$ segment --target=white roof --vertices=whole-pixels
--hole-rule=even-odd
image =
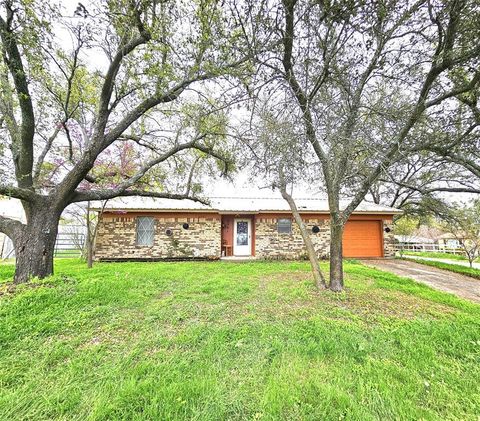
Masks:
[[[114,211],[187,211],[225,213],[249,213],[272,212],[290,212],[289,204],[282,198],[238,197],[213,197],[209,199],[211,205],[206,205],[202,203],[190,200],[185,200],[166,199],[143,197],[129,197],[125,198],[117,198],[109,200],[104,209]],[[312,198],[296,198],[295,200],[298,210],[303,213],[309,212],[322,213],[329,213],[329,208],[327,200]],[[354,213],[391,214],[398,214],[402,212],[397,209],[364,201],[357,208]],[[345,208],[348,203],[347,201],[341,201],[341,208]],[[97,210],[100,210],[101,204],[97,203],[92,207]]]
[[[395,239],[400,242],[402,243],[406,243],[427,244],[433,244],[435,241],[433,239],[429,238],[412,235],[408,236],[404,235],[394,235]]]

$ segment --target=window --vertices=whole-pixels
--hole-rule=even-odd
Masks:
[[[460,247],[460,243],[458,239],[447,239],[446,242],[446,247],[450,248],[455,249]]]
[[[277,224],[277,229],[278,233],[290,234],[291,233],[291,229],[292,223],[291,219],[278,219]]]
[[[154,234],[155,230],[154,217],[138,217],[137,219],[136,240],[136,244],[142,246],[152,246],[154,241]]]

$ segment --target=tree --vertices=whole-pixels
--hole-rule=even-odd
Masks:
[[[64,216],[67,220],[75,222],[85,229],[85,235],[83,235],[79,238],[74,238],[75,245],[81,250],[81,256],[86,262],[88,268],[92,268],[94,259],[94,247],[98,230],[98,222],[102,215],[105,207],[108,202],[107,200],[100,202],[98,206],[100,210],[96,211],[92,209],[92,202],[89,201],[85,203],[75,203],[69,206],[64,212]],[[76,230],[70,233],[73,236],[79,232]]]
[[[473,201],[470,206],[460,204],[437,206],[436,211],[440,219],[443,229],[452,234],[457,240],[460,246],[464,252],[468,260],[471,268],[476,258],[480,256],[480,200],[478,199]]]
[[[327,286],[325,277],[320,267],[314,246],[308,231],[292,196],[288,191],[288,187],[294,185],[296,179],[307,177],[309,164],[305,160],[300,147],[296,144],[297,135],[295,131],[295,125],[290,124],[287,114],[280,110],[275,113],[270,109],[262,107],[257,110],[252,123],[247,130],[243,130],[239,137],[247,147],[246,158],[244,164],[249,166],[257,177],[261,174],[265,185],[273,189],[278,189],[290,208],[303,240],[311,266],[317,289],[325,289]]]
[[[53,253],[60,215],[68,204],[130,195],[200,199],[191,188],[190,167],[198,153],[212,156],[219,161],[223,172],[230,168],[230,158],[216,142],[225,138],[224,113],[217,113],[235,99],[233,79],[248,72],[252,46],[244,47],[233,15],[234,7],[222,6],[217,1],[189,2],[128,0],[93,3],[89,11],[79,3],[74,17],[64,18],[60,9],[44,2],[3,0],[0,13],[0,45],[3,61],[0,65],[0,147],[1,173],[0,194],[21,199],[26,214],[27,224],[0,216],[0,230],[13,239],[17,256],[15,282],[26,282],[32,275],[42,278],[53,273]],[[109,165],[109,155],[124,142],[129,143],[131,155],[120,170]],[[177,171],[172,175],[178,179],[183,174],[182,191],[169,189],[169,164],[173,159]],[[73,39],[71,46],[60,47],[58,31]],[[89,62],[84,58],[94,55],[94,59]],[[221,78],[225,82],[212,85]]]
[[[382,2],[366,1],[317,2],[293,0],[285,0],[264,20],[277,28],[278,49],[261,56],[262,72],[275,74],[273,103],[280,97],[296,109],[303,125],[304,133],[321,167],[318,179],[323,181],[329,200],[331,236],[330,257],[330,288],[335,291],[343,290],[342,236],[345,223],[381,175],[403,157],[404,151],[422,150],[428,142],[418,135],[423,132],[438,133],[443,125],[461,116],[463,120],[474,119],[475,110],[464,106],[464,99],[479,88],[480,76],[477,65],[480,54],[480,46],[475,40],[480,31],[477,23],[480,12],[473,0],[454,0],[435,3],[427,0]],[[348,192],[351,196],[346,206],[340,206],[340,196]]]
[[[418,227],[418,221],[412,218],[407,216],[403,216],[395,221],[394,228],[395,232],[400,238],[400,256],[403,257],[404,250],[404,246],[408,237],[412,235]]]
[[[392,165],[387,174],[382,174],[376,183],[372,185],[369,191],[369,197],[376,203],[402,209],[411,213],[421,210],[422,198],[432,196],[446,192],[457,193],[480,193],[477,180],[469,174],[467,170],[461,166],[447,161],[441,157],[430,153],[423,153],[415,155],[410,155]]]

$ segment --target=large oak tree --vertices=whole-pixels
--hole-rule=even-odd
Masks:
[[[0,149],[1,171],[0,194],[20,199],[26,214],[26,223],[0,216],[0,230],[12,238],[16,253],[15,282],[24,282],[32,276],[44,277],[53,273],[53,254],[59,218],[65,207],[72,203],[131,195],[198,199],[191,188],[189,166],[196,161],[195,154],[207,154],[228,162],[222,149],[217,148],[215,139],[225,135],[221,117],[216,112],[233,99],[234,79],[246,70],[252,49],[243,47],[240,36],[247,28],[238,29],[235,13],[244,13],[231,3],[208,0],[200,2],[129,0],[93,2],[86,9],[80,2],[76,11],[65,11],[51,3],[16,0],[2,0],[0,4],[0,50],[2,57],[0,68]],[[182,191],[173,191],[166,188],[167,169],[160,166],[191,150],[198,151],[183,161],[185,180]],[[125,166],[108,164],[112,152],[121,142],[130,142],[135,152],[135,166],[126,158]]]
[[[329,200],[331,237],[330,256],[330,289],[337,291],[343,289],[342,238],[345,223],[380,176],[386,174],[391,166],[409,154],[418,152],[432,146],[432,136],[420,135],[438,133],[461,119],[466,136],[478,131],[475,96],[480,82],[479,59],[480,12],[477,2],[472,0],[363,1],[349,0],[330,1],[284,0],[275,4],[265,15],[265,27],[276,26],[278,48],[260,56],[263,73],[272,76],[272,102],[279,101],[297,112],[297,120],[303,127],[303,133],[321,167],[317,179],[324,184]],[[340,196],[349,193],[348,203],[341,207]]]

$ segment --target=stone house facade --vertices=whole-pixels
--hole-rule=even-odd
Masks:
[[[124,199],[119,202],[109,204],[100,216],[95,247],[95,259],[103,260],[215,259],[232,256],[254,257],[264,259],[297,259],[306,257],[306,251],[297,225],[284,203],[275,199],[224,199],[208,206],[188,201],[170,201],[142,198],[133,205]],[[365,203],[352,216],[346,224],[343,243],[345,257],[385,258],[394,257],[393,215],[400,213],[395,209]],[[298,206],[319,257],[328,258],[330,233],[329,215],[324,202],[310,199],[304,206]]]
[[[95,245],[95,257],[100,260],[121,259],[134,259],[203,258],[213,258],[221,254],[221,244],[219,240],[221,232],[221,219],[219,215],[182,213],[175,214],[153,213],[134,213],[118,214],[105,211],[101,218]],[[154,233],[152,245],[137,244],[137,230],[138,220],[143,217],[152,217],[154,222]],[[184,229],[184,224],[188,224],[188,228]]]

